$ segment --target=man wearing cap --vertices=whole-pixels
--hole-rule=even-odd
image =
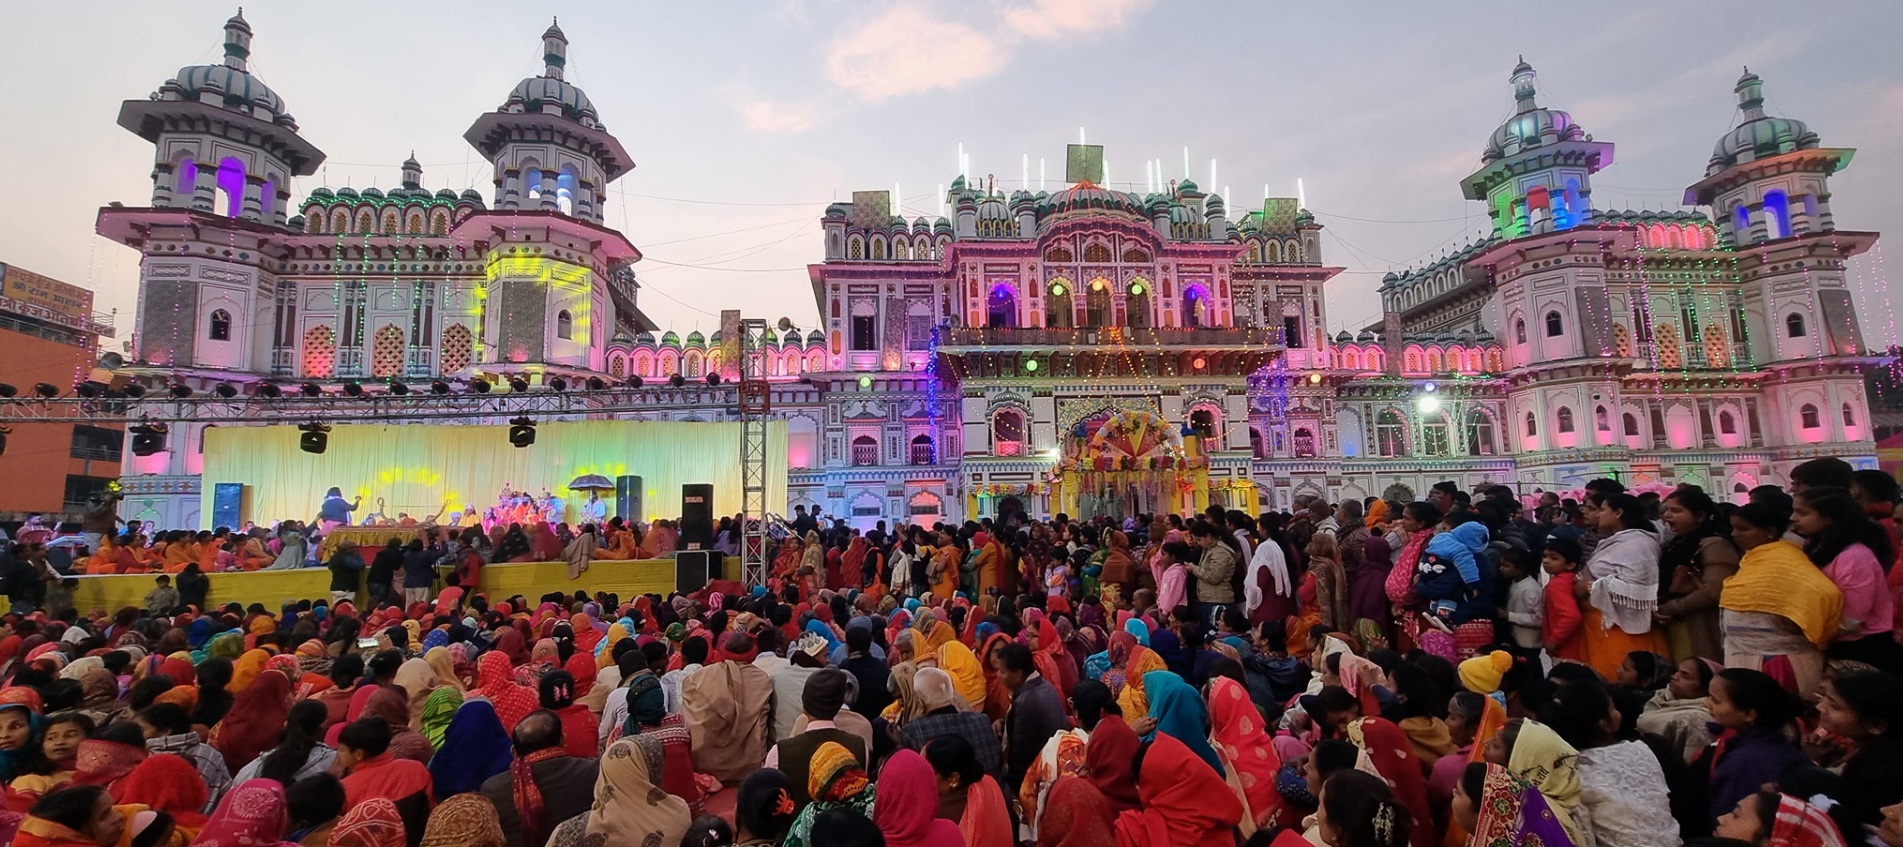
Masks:
[[[853,754],[862,768],[868,764],[868,747],[862,737],[838,727],[834,720],[845,707],[848,695],[848,674],[836,668],[823,668],[808,677],[801,699],[801,710],[808,720],[804,731],[778,742],[767,754],[763,767],[779,769],[788,776],[789,793],[797,808],[802,809],[812,801],[806,785],[812,757],[821,745],[829,742],[838,744]]]
[[[986,773],[1001,784],[1004,777],[1004,761],[1002,745],[990,722],[983,713],[969,711],[948,673],[940,668],[921,668],[914,678],[914,690],[926,710],[925,714],[903,725],[900,734],[904,747],[922,754],[927,745],[935,738],[954,735],[964,738],[973,748],[977,761]]]

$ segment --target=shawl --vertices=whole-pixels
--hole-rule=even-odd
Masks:
[[[332,829],[328,843],[333,847],[405,847],[406,831],[400,814],[394,802],[384,797],[373,797],[351,808]]]
[[[1475,735],[1476,740],[1469,755],[1469,764],[1484,761],[1484,749],[1486,741],[1498,734],[1506,725],[1509,719],[1503,704],[1489,696],[1483,698],[1483,710],[1478,722],[1478,728]]]
[[[1844,847],[1846,841],[1836,824],[1825,812],[1805,801],[1786,794],[1780,794],[1769,842],[1778,847]]]
[[[234,660],[232,680],[226,687],[227,692],[237,695],[247,688],[265,669],[271,656],[263,649],[251,649],[243,653]]]
[[[434,670],[426,661],[420,658],[410,658],[401,665],[392,680],[408,694],[408,712],[410,719],[409,726],[413,729],[419,728],[424,704],[429,696],[441,683]]]
[[[1529,783],[1513,775],[1504,767],[1488,764],[1478,807],[1478,816],[1470,844],[1480,847],[1572,847],[1574,842],[1553,811],[1545,797]]]
[[[1002,790],[990,775],[986,775],[966,789],[967,804],[958,826],[967,847],[1017,847],[1012,833],[1009,810]]]
[[[483,654],[478,661],[478,684],[475,692],[485,697],[492,703],[506,735],[527,715],[539,707],[539,699],[536,692],[517,683],[508,656],[498,649]]]
[[[279,733],[284,727],[291,703],[292,687],[289,679],[282,673],[272,672],[259,675],[255,682],[238,693],[228,714],[220,723],[214,747],[223,754],[230,768],[241,768],[275,745]]]
[[[946,671],[953,679],[956,690],[974,712],[984,712],[987,702],[986,681],[982,666],[970,648],[957,641],[946,641],[937,648],[934,654],[939,668]],[[949,631],[950,626],[941,624],[941,631]]]
[[[1842,591],[1810,561],[1801,548],[1787,541],[1778,540],[1758,546],[1744,553],[1737,572],[1724,581],[1718,604],[1724,609],[1767,613],[1784,617],[1800,628],[1808,639],[1822,648],[1839,632],[1843,603]]]
[[[811,827],[819,815],[835,809],[849,810],[868,817],[872,813],[874,798],[866,772],[851,752],[839,744],[828,742],[823,744],[814,752],[808,777],[808,793],[814,800],[802,809],[791,825],[781,847],[807,847],[811,842]]]
[[[1260,577],[1263,572],[1270,574],[1273,593],[1279,597],[1293,597],[1293,588],[1287,558],[1280,544],[1271,539],[1265,539],[1254,551],[1248,565],[1248,571],[1243,583],[1246,603],[1245,612],[1254,612],[1264,601]]]
[[[423,660],[433,671],[438,685],[452,688],[459,692],[466,692],[466,687],[456,672],[455,661],[447,647],[432,647],[424,655]]]
[[[1431,847],[1436,842],[1434,823],[1426,792],[1425,771],[1406,734],[1393,723],[1377,717],[1364,717],[1350,724],[1348,730],[1349,739],[1361,750],[1367,767],[1356,766],[1364,771],[1370,768],[1392,788],[1399,805],[1414,819],[1410,831],[1410,843],[1415,847]]]
[[[1146,750],[1138,782],[1141,809],[1121,812],[1115,826],[1118,847],[1149,847],[1166,844],[1175,847],[1234,847],[1233,830],[1241,821],[1243,813],[1241,802],[1215,772],[1204,766],[1196,754],[1173,736],[1159,733]]]
[[[666,709],[665,692],[659,679],[648,668],[642,668],[628,681],[626,698],[628,713],[623,729],[624,734],[638,734],[643,726],[658,726],[667,715]]]
[[[526,637],[520,631],[512,627],[504,627],[498,631],[492,647],[492,651],[501,653],[510,665],[526,662],[528,658]]]
[[[421,731],[433,748],[440,750],[443,746],[446,731],[463,700],[462,692],[454,687],[442,686],[431,692],[425,702],[421,711]]]
[[[392,729],[392,738],[387,751],[395,758],[409,759],[426,765],[434,753],[434,748],[420,733],[413,729],[410,701],[400,689],[392,686],[377,689],[366,702],[363,715],[381,717]]]
[[[501,828],[496,807],[486,796],[474,793],[466,793],[449,797],[434,809],[429,816],[419,847],[504,847],[506,840]]]
[[[500,722],[493,705],[485,700],[471,700],[463,703],[456,711],[445,732],[440,751],[429,761],[429,769],[434,781],[434,795],[441,798],[478,789],[485,780],[508,769],[512,754],[509,735]]]
[[[208,820],[203,810],[210,799],[210,792],[206,782],[191,761],[175,754],[154,754],[143,761],[113,787],[111,792],[114,805],[140,805],[170,814],[180,828],[194,832],[206,827]]]
[[[1034,664],[1040,673],[1045,676],[1056,689],[1063,700],[1067,702],[1078,679],[1078,665],[1071,658],[1065,647],[1064,641],[1056,626],[1047,618],[1038,620],[1036,627],[1038,645],[1034,653]]]
[[[253,779],[240,784],[224,798],[206,826],[191,843],[192,847],[276,847],[282,843],[289,825],[289,818],[285,790],[278,782],[266,779]]]
[[[936,777],[931,767],[922,756],[912,750],[900,750],[886,762],[876,786],[872,820],[885,837],[886,847],[965,847],[963,837],[956,823],[937,817],[938,803]]]
[[[1063,777],[1051,787],[1040,824],[1039,847],[1100,847],[1114,843],[1113,813],[1106,797],[1090,780],[1076,777]]]
[[[535,763],[563,756],[566,751],[560,746],[539,750],[513,759],[509,766],[513,802],[518,813],[523,844],[532,844],[545,841],[550,826],[546,820],[547,806],[540,788],[535,781],[532,768]]]
[[[1582,795],[1582,786],[1577,767],[1578,752],[1551,729],[1533,720],[1524,720],[1510,755],[1506,769],[1514,776],[1526,781],[1539,790],[1549,803],[1553,814],[1576,844],[1579,840],[1573,815]]]
[[[593,655],[605,637],[605,631],[596,629],[593,617],[585,612],[571,615],[570,621],[574,636],[574,643],[577,652]]]
[[[1595,548],[1585,567],[1592,575],[1589,600],[1592,606],[1603,614],[1604,625],[1609,628],[1615,625],[1623,632],[1635,635],[1648,633],[1652,626],[1652,612],[1657,608],[1658,580],[1658,565],[1661,549],[1656,535],[1646,530],[1624,529],[1606,538]]]
[[[1391,619],[1391,603],[1385,591],[1385,585],[1392,565],[1391,548],[1384,536],[1371,535],[1365,540],[1362,550],[1362,558],[1355,570],[1349,586],[1348,608],[1351,618],[1385,621]]]
[[[597,669],[602,670],[614,665],[613,646],[623,640],[630,637],[628,628],[618,621],[610,625],[607,633],[596,646],[594,657]],[[644,622],[651,620],[644,617]]]
[[[1198,692],[1180,677],[1167,671],[1153,671],[1144,675],[1143,681],[1149,702],[1148,716],[1156,721],[1156,732],[1174,737],[1219,774],[1224,772],[1219,757],[1209,743],[1205,727],[1209,725],[1209,712]]]
[[[1424,529],[1408,536],[1388,575],[1384,589],[1390,601],[1398,605],[1406,605],[1414,602],[1414,576],[1425,549],[1435,534],[1432,529]]]
[[[1146,689],[1148,675],[1156,671],[1166,671],[1167,667],[1162,657],[1153,650],[1144,648],[1131,651],[1130,658],[1123,668],[1123,687],[1118,696],[1119,707],[1125,715],[1147,715],[1149,711],[1149,699]]]
[[[1140,803],[1135,767],[1135,760],[1143,742],[1120,716],[1105,716],[1091,734],[1086,749],[1086,769],[1090,780],[1104,796],[1113,813],[1139,809]]]
[[[1222,758],[1223,770],[1239,788],[1246,805],[1245,812],[1258,828],[1266,826],[1282,805],[1275,787],[1275,776],[1281,764],[1261,718],[1242,684],[1226,677],[1217,677],[1210,681],[1209,696],[1213,724],[1212,741]]]
[[[660,742],[646,736],[637,735],[620,739],[610,746],[602,758],[595,790],[595,804],[585,818],[586,843],[641,845],[672,845],[680,843],[690,828],[691,817],[687,802],[661,790],[663,754]]]
[[[96,785],[109,788],[133,771],[149,754],[143,746],[135,746],[102,739],[88,739],[80,743],[76,757],[73,783],[79,785]]]
[[[737,782],[758,768],[766,753],[766,740],[773,703],[773,684],[767,673],[756,666],[729,661],[721,661],[706,667],[687,678],[681,685],[681,708],[691,730],[691,747],[696,771],[710,774],[724,782]]]

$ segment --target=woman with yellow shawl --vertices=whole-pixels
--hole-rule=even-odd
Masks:
[[[933,655],[937,667],[943,670],[952,677],[957,691],[966,701],[971,711],[983,713],[987,704],[987,687],[983,669],[974,653],[960,641],[952,640],[941,644]],[[941,625],[942,630],[949,631],[949,625]]]
[[[1723,583],[1719,603],[1726,667],[1761,670],[1767,659],[1781,655],[1789,661],[1800,693],[1809,693],[1821,682],[1824,668],[1823,648],[1840,629],[1843,604],[1842,592],[1796,545],[1781,539],[1790,522],[1790,500],[1777,504],[1753,501],[1740,508],[1731,518],[1732,537],[1744,551],[1738,570]]]
[[[923,702],[916,694],[914,682],[919,666],[913,661],[903,661],[892,668],[890,679],[895,696],[891,702],[880,715],[894,731],[926,713]]]
[[[1137,644],[1131,650],[1123,671],[1124,684],[1117,697],[1119,706],[1125,715],[1149,715],[1149,702],[1143,677],[1150,672],[1168,670],[1167,664],[1157,652]]]
[[[929,573],[930,591],[942,601],[949,601],[957,591],[960,579],[960,567],[964,555],[948,533],[940,533],[940,543],[935,547]]]
[[[664,755],[661,743],[649,734],[624,737],[610,746],[602,758],[594,793],[595,801],[590,811],[556,825],[546,842],[549,847],[580,847],[585,844],[678,845],[689,831],[692,819],[687,802],[661,789]]]
[[[1582,786],[1577,767],[1578,751],[1544,725],[1529,719],[1519,719],[1510,722],[1497,734],[1484,742],[1484,759],[1492,764],[1502,764],[1512,776],[1528,782],[1544,796],[1552,812],[1574,843],[1582,843],[1574,814],[1582,798]]]
[[[245,652],[234,661],[231,682],[225,687],[228,692],[235,694],[247,688],[258,675],[265,670],[271,656],[266,650],[253,648]]]

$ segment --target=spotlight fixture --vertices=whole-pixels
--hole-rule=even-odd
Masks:
[[[585,383],[588,390],[595,391],[600,391],[606,389],[606,383],[598,377],[589,377]]]
[[[511,420],[508,438],[511,445],[516,448],[524,448],[534,444],[536,440],[536,433],[534,421],[525,415]]]
[[[33,393],[39,397],[49,399],[57,397],[60,392],[59,388],[49,383],[42,382],[36,384],[33,389]]]
[[[639,389],[643,387],[644,381],[642,377],[638,375],[633,375],[628,378],[626,383],[630,388]]]
[[[303,396],[310,397],[319,397],[322,393],[322,388],[314,382],[305,382],[300,387],[300,392]]]
[[[98,397],[106,391],[106,386],[98,382],[89,380],[79,384],[75,389],[75,393],[80,397],[89,399]]]
[[[282,393],[282,389],[277,384],[269,382],[259,383],[256,389],[256,396],[267,399],[275,399],[280,397]]]
[[[132,452],[138,456],[150,456],[165,450],[169,427],[162,423],[143,423],[129,427],[132,434]]]
[[[12,384],[4,383],[0,383],[0,398],[10,398],[15,397],[18,393],[18,388]]]
[[[389,385],[389,393],[396,396],[404,396],[410,394],[410,389],[406,384],[396,380],[392,380]]]
[[[522,393],[529,391],[529,383],[523,378],[519,376],[509,378],[509,384],[513,392]]]
[[[304,452],[315,454],[322,454],[326,451],[328,442],[328,434],[331,430],[331,426],[321,423],[313,422],[299,425],[300,435],[299,448]]]
[[[126,397],[136,399],[143,397],[147,393],[147,389],[142,384],[136,383],[129,383],[123,387],[122,392]],[[11,396],[11,393],[7,393],[0,396]]]
[[[569,385],[564,378],[557,376],[547,380],[548,387],[554,391],[559,392],[565,391]]]
[[[238,392],[235,386],[229,383],[221,382],[214,386],[213,393],[217,396],[224,399],[230,399],[236,396]]]
[[[484,379],[480,378],[475,378],[469,384],[469,388],[475,392],[485,394],[490,392],[491,388],[491,383]]]
[[[173,398],[184,399],[190,398],[194,392],[190,386],[181,383],[174,384],[167,390]]]
[[[343,390],[346,395],[352,397],[361,397],[364,393],[361,384],[354,380],[344,383]]]
[[[685,378],[681,375],[677,373],[669,377],[669,382],[674,388],[679,388],[685,385]]]
[[[719,372],[709,372],[705,378],[706,384],[710,386],[719,386],[721,379]]]
[[[450,394],[451,386],[446,382],[439,380],[431,383],[430,389],[433,394],[442,395]]]

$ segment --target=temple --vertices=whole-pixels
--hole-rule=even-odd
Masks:
[[[864,524],[897,514],[928,522],[1010,514],[1124,515],[1222,505],[1252,511],[1300,496],[1411,498],[1439,480],[1563,491],[1610,474],[1634,484],[1692,482],[1735,497],[1820,454],[1875,466],[1863,372],[1883,359],[1861,338],[1845,264],[1878,236],[1835,227],[1827,180],[1852,160],[1797,120],[1766,115],[1762,80],[1747,71],[1736,86],[1740,123],[1721,138],[1677,213],[1595,209],[1591,179],[1613,163],[1614,144],[1596,140],[1566,112],[1539,105],[1535,70],[1523,61],[1510,73],[1515,112],[1491,134],[1460,192],[1488,210],[1492,233],[1439,260],[1381,280],[1382,321],[1349,331],[1331,327],[1323,291],[1343,270],[1324,261],[1321,223],[1293,197],[1242,210],[1185,177],[1142,194],[1105,186],[1101,148],[1071,145],[1062,189],[1033,192],[958,173],[943,198],[948,217],[903,219],[888,191],[861,191],[822,210],[823,257],[808,268],[818,326],[776,325],[763,352],[774,414],[787,420],[789,502]],[[155,146],[150,203],[102,207],[96,229],[142,254],[135,357],[121,378],[202,388],[291,383],[380,395],[408,382],[516,381],[555,391],[588,383],[662,386],[646,419],[715,422],[736,416],[737,310],[710,336],[661,331],[640,309],[639,248],[603,223],[608,185],[635,168],[584,92],[563,78],[569,41],[557,25],[542,34],[545,68],[477,117],[463,137],[491,164],[493,192],[430,190],[415,159],[403,162],[401,186],[290,192],[290,178],[315,174],[325,155],[304,137],[281,97],[247,70],[253,32],[241,14],[226,23],[223,63],[182,68],[149,98],[125,102],[118,123]],[[160,451],[125,458],[125,487],[165,526],[203,525],[203,422],[178,421]]]

